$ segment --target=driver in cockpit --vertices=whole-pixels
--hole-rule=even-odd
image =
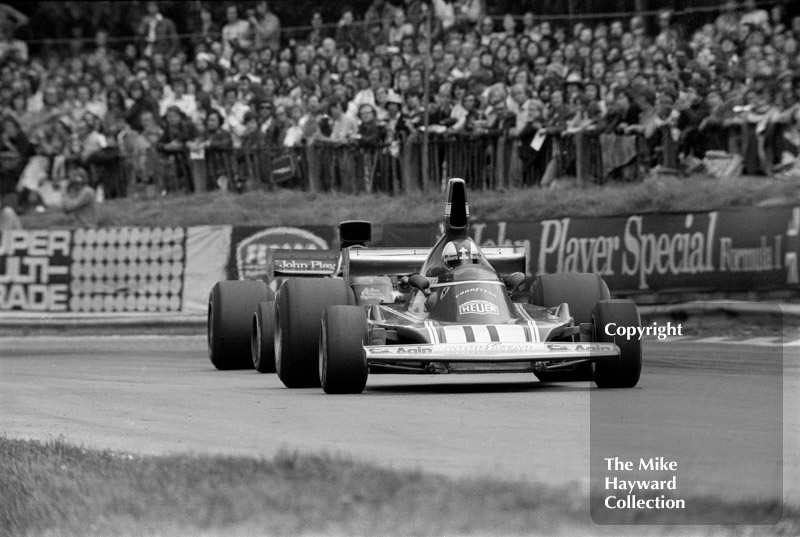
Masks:
[[[460,266],[467,265],[480,264],[481,256],[480,251],[474,241],[469,239],[457,241],[450,241],[444,247],[442,253],[442,260],[444,268],[449,272]]]
[[[462,280],[475,278],[482,279],[486,277],[483,262],[483,255],[476,243],[471,239],[467,239],[451,241],[446,243],[442,251],[442,265],[443,271],[439,276],[439,282],[445,282],[452,281],[456,279]],[[463,270],[470,267],[477,270]],[[455,269],[461,269],[457,275]]]

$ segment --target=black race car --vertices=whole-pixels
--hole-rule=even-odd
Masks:
[[[515,292],[524,280],[525,250],[517,247],[480,248],[469,236],[469,213],[464,180],[449,180],[444,215],[444,233],[432,248],[366,248],[372,231],[368,222],[345,222],[340,225],[342,249],[335,269],[316,278],[287,278],[274,298],[264,281],[219,281],[210,294],[208,321],[208,340],[211,362],[219,369],[253,367],[262,372],[275,371],[287,388],[322,387],[326,393],[359,393],[364,390],[370,370],[414,372],[431,374],[497,372],[533,373],[543,382],[593,380],[598,387],[634,387],[639,379],[642,361],[640,341],[606,334],[606,325],[641,327],[637,306],[632,301],[611,299],[605,282],[595,274],[550,274],[537,276],[525,301],[518,300]]]

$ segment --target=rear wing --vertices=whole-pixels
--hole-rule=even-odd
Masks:
[[[342,251],[342,269],[344,278],[373,275],[396,276],[409,275],[420,271],[432,248],[371,248],[357,249],[351,248]],[[500,276],[506,276],[515,272],[525,273],[526,267],[526,249],[521,246],[505,246],[503,247],[487,247],[481,249],[486,259]]]
[[[333,276],[338,271],[339,252],[335,250],[311,250],[277,249],[270,248],[265,251],[263,256],[239,267],[240,273],[244,270],[249,279],[263,279],[270,282],[277,276],[316,277]]]

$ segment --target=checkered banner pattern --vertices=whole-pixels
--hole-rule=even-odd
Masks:
[[[74,231],[71,269],[70,298],[70,312],[124,312],[141,311],[174,312],[180,311],[185,257],[184,246],[185,231],[181,228],[109,228],[80,230]]]
[[[186,255],[185,250],[186,232],[184,228],[122,228],[63,230],[17,230],[0,234],[0,310],[95,312],[182,312]]]

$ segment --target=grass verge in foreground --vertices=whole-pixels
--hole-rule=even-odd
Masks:
[[[488,478],[454,479],[420,472],[383,469],[337,457],[280,452],[274,459],[192,455],[140,456],[79,448],[59,440],[44,442],[0,438],[0,535],[268,535],[328,534],[345,535],[433,535],[488,534],[497,535],[660,534],[684,534],[682,526],[606,527],[592,525],[588,513],[588,500],[576,484],[558,488],[524,482],[501,481]],[[784,520],[779,526],[710,526],[691,533],[705,535],[793,535],[800,530],[799,512],[784,509]],[[720,510],[732,521],[743,523],[747,517],[778,507],[776,502],[729,504],[702,497],[697,502],[698,508]]]
[[[101,226],[125,226],[262,225],[334,225],[347,219],[367,219],[378,225],[393,223],[435,223],[442,217],[442,192],[411,193],[393,197],[381,194],[313,193],[279,189],[273,192],[254,191],[241,194],[215,192],[192,195],[174,195],[148,200],[123,199],[106,201],[100,208]],[[554,188],[531,188],[491,191],[471,191],[470,210],[476,219],[491,221],[537,220],[546,218],[603,216],[666,211],[706,211],[732,207],[800,203],[800,179],[780,180],[761,177],[742,177],[724,181],[698,177],[683,178],[651,177],[639,183],[614,183],[581,187],[565,182]],[[40,214],[35,212],[23,217],[24,228],[71,227],[76,225],[72,217],[56,210]]]

